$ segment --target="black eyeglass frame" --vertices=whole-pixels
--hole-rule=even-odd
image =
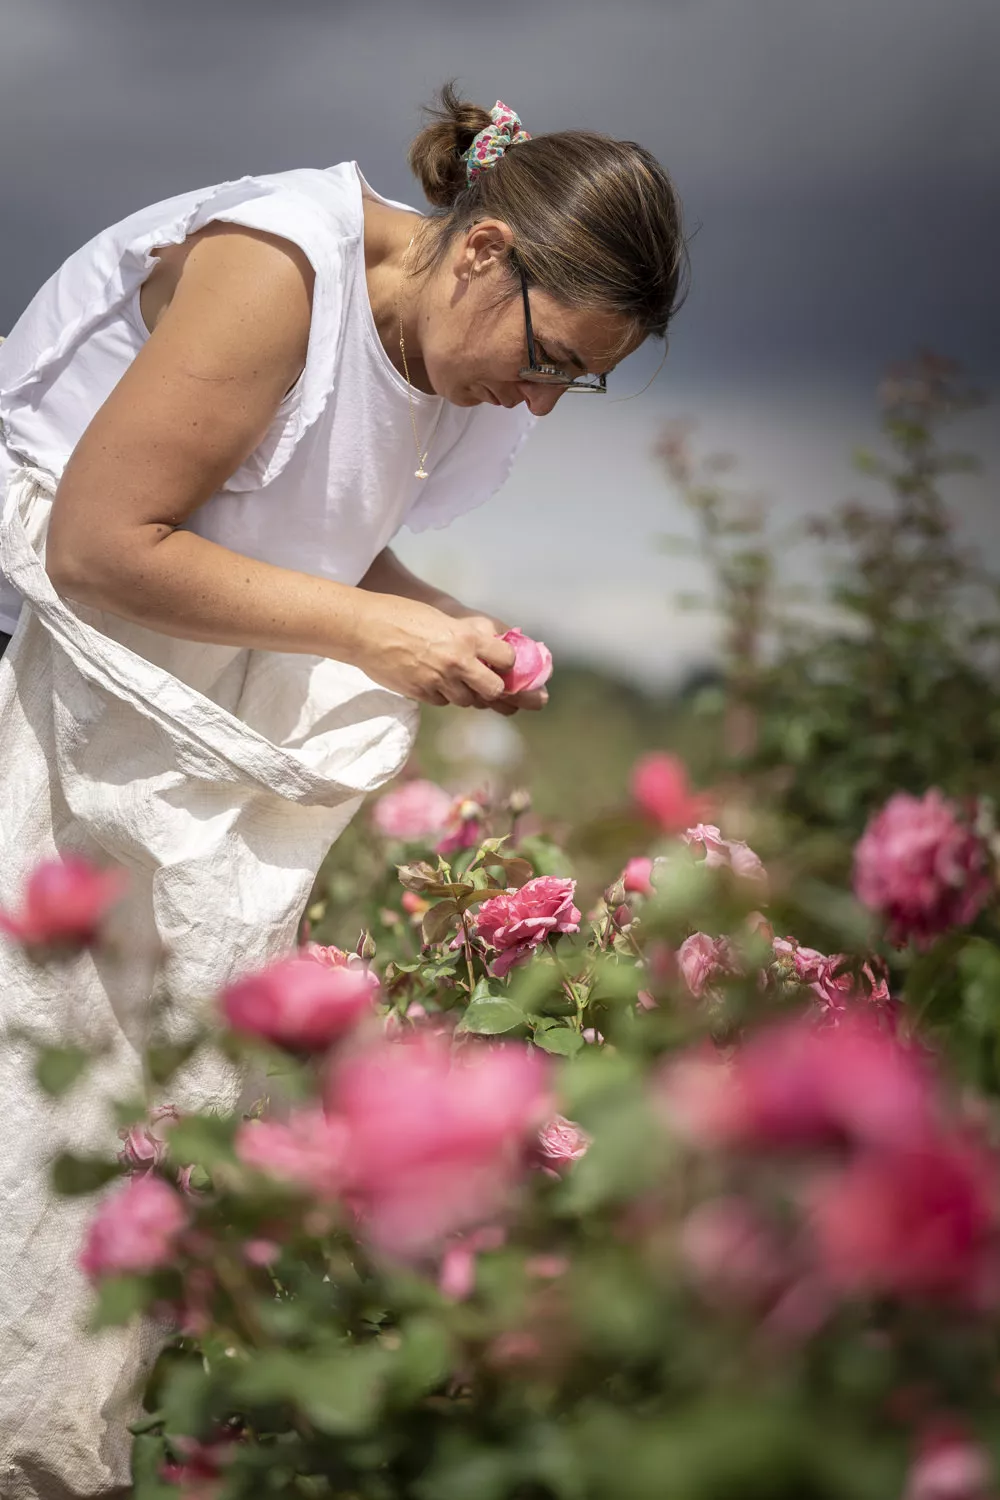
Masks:
[[[566,390],[598,394],[607,394],[606,375],[576,377],[568,376],[555,365],[540,363],[537,359],[529,304],[527,279],[518,259],[511,255],[521,283],[529,361],[528,366],[519,369],[519,377],[540,384],[560,387]]]

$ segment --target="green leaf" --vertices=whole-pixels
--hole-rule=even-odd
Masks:
[[[549,1027],[539,1027],[535,1030],[533,1039],[536,1046],[552,1054],[567,1057],[573,1057],[586,1045],[583,1038],[577,1031],[557,1023]]]
[[[120,1169],[117,1163],[98,1157],[84,1157],[65,1152],[52,1162],[51,1179],[54,1191],[65,1196],[75,1196],[93,1193],[119,1175]]]
[[[198,1037],[184,1043],[174,1044],[167,1043],[150,1046],[146,1053],[146,1063],[150,1078],[155,1083],[162,1086],[170,1082],[177,1070],[190,1060],[201,1046],[202,1038]]]
[[[322,1354],[301,1354],[286,1350],[270,1351],[256,1358],[237,1374],[232,1387],[237,1398],[253,1403],[294,1402],[322,1432],[340,1436],[366,1431],[375,1418],[390,1356],[375,1344]]]
[[[451,1372],[453,1360],[451,1342],[445,1329],[431,1317],[413,1317],[402,1330],[402,1343],[393,1360],[390,1377],[393,1397],[402,1404],[409,1404],[441,1385]]]
[[[98,1288],[96,1302],[91,1312],[89,1327],[93,1333],[105,1327],[125,1325],[149,1306],[154,1294],[154,1288],[140,1276],[128,1276],[122,1275],[103,1280]]]
[[[524,1012],[504,996],[488,995],[470,1002],[456,1030],[481,1035],[496,1035],[511,1031],[525,1024],[526,1018]]]
[[[234,1117],[221,1115],[193,1115],[182,1119],[170,1127],[167,1133],[170,1157],[181,1165],[196,1164],[210,1171],[213,1166],[234,1163],[233,1137],[238,1123]]]
[[[91,1059],[89,1054],[81,1048],[48,1046],[39,1050],[35,1066],[35,1075],[40,1088],[51,1097],[59,1098],[67,1092],[85,1071]]]
[[[423,941],[430,945],[440,942],[450,933],[458,913],[458,904],[454,897],[440,901],[429,909],[423,917],[422,926]]]

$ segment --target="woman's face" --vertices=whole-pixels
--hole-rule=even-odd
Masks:
[[[529,363],[525,318],[519,278],[513,285],[514,295],[500,303],[501,290],[510,285],[506,256],[513,239],[507,226],[496,220],[477,223],[462,237],[428,283],[421,300],[421,356],[431,387],[455,405],[464,406],[486,403],[512,407],[524,402],[536,416],[551,412],[565,389],[522,379],[518,372]],[[538,288],[528,287],[536,361],[553,364],[569,376],[609,373],[623,356],[638,346],[636,340],[622,348],[628,325],[622,317],[612,313],[571,308]]]

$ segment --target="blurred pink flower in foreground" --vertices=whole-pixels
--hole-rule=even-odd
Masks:
[[[958,1423],[940,1421],[922,1435],[916,1456],[909,1472],[902,1500],[996,1500],[993,1465],[986,1449]]]
[[[444,1296],[453,1301],[465,1301],[474,1291],[477,1255],[500,1248],[505,1239],[505,1231],[499,1226],[484,1226],[450,1243],[443,1254],[438,1276],[438,1288]]]
[[[704,865],[708,868],[730,868],[739,877],[764,883],[767,879],[766,871],[759,857],[744,841],[724,839],[718,827],[709,824],[699,823],[683,832],[683,840],[690,846],[701,845],[704,850]]]
[[[584,1156],[592,1142],[590,1135],[574,1122],[558,1114],[551,1117],[542,1127],[538,1134],[538,1144],[543,1166],[554,1169],[566,1169],[573,1162]]]
[[[955,1296],[972,1306],[995,1305],[1000,1291],[997,1233],[998,1184],[996,1164],[971,1142],[944,1137],[905,1149],[865,1150],[843,1168],[822,1174],[807,1187],[806,1199],[822,1272],[830,1283],[842,1291]]]
[[[335,1201],[342,1191],[347,1175],[348,1139],[342,1123],[328,1118],[320,1106],[304,1106],[293,1110],[286,1121],[256,1119],[244,1121],[237,1132],[235,1146],[237,1156],[246,1165],[311,1192],[325,1201]]]
[[[646,895],[653,894],[652,874],[653,860],[647,857],[634,857],[628,861],[623,872],[622,879],[625,892]]]
[[[712,987],[713,981],[739,972],[738,960],[729,939],[725,937],[714,937],[700,932],[691,935],[683,942],[677,952],[677,966],[688,988],[695,998],[715,997]]]
[[[668,834],[679,834],[700,819],[706,807],[707,799],[690,788],[686,767],[679,758],[665,752],[653,752],[640,758],[633,768],[631,780],[632,798],[642,812]]]
[[[503,676],[504,687],[507,694],[515,694],[540,688],[550,679],[553,667],[551,654],[544,644],[525,635],[519,629],[510,629],[501,638],[515,649],[515,663]]]
[[[435,837],[443,830],[454,802],[453,796],[436,784],[424,779],[414,779],[394,788],[380,797],[373,806],[372,820],[377,830],[385,837],[411,843]]]
[[[420,1033],[401,1041],[385,1041],[347,1058],[331,1071],[327,1093],[331,1124],[339,1124],[345,1132],[346,1193],[360,1216],[361,1230],[379,1249],[403,1257],[425,1253],[452,1234],[495,1218],[524,1169],[529,1145],[549,1109],[546,1062],[522,1045],[468,1046],[454,1057],[449,1042]]]
[[[835,1029],[822,1028],[810,1017],[799,1016],[767,1026],[740,1045],[728,1061],[713,1048],[701,1047],[669,1063],[661,1077],[660,1101],[667,1123],[702,1148],[797,1149],[858,1145],[913,1149],[932,1136],[940,1116],[933,1079],[925,1059],[881,1027],[870,1012],[852,1012]]]
[[[27,946],[86,946],[94,941],[104,920],[126,889],[127,877],[123,871],[99,869],[86,860],[76,856],[44,861],[36,867],[27,880],[22,908],[18,914],[0,912],[0,930]]]
[[[993,895],[995,882],[984,843],[960,817],[958,807],[933,787],[920,798],[904,793],[895,794],[867,826],[855,850],[854,889],[860,902],[886,919],[889,940],[902,947],[910,940],[923,948],[948,929],[969,924]]]
[[[575,880],[543,875],[530,880],[516,890],[505,891],[480,905],[474,924],[475,934],[498,953],[492,964],[492,974],[501,978],[512,967],[522,962],[552,934],[578,932],[581,913],[574,904]]]
[[[364,1014],[371,1012],[374,993],[370,974],[364,969],[346,965],[329,967],[310,958],[295,957],[281,960],[230,985],[222,994],[221,1004],[226,1020],[235,1030],[259,1036],[283,1046],[295,1049],[324,1048],[352,1029]]]
[[[712,1299],[744,1306],[759,1307],[773,1299],[787,1281],[787,1271],[780,1243],[749,1200],[732,1195],[703,1201],[691,1210],[681,1226],[678,1244],[682,1259],[689,1273]]]
[[[85,1274],[93,1280],[120,1273],[149,1271],[167,1263],[171,1258],[176,1238],[188,1223],[187,1211],[179,1195],[155,1175],[133,1178],[103,1202],[90,1223],[78,1263]]]

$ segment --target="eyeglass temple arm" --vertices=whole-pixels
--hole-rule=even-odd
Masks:
[[[523,269],[518,265],[518,272],[520,276],[524,309],[529,359],[529,368],[535,368],[537,364],[530,313],[527,282]]]

